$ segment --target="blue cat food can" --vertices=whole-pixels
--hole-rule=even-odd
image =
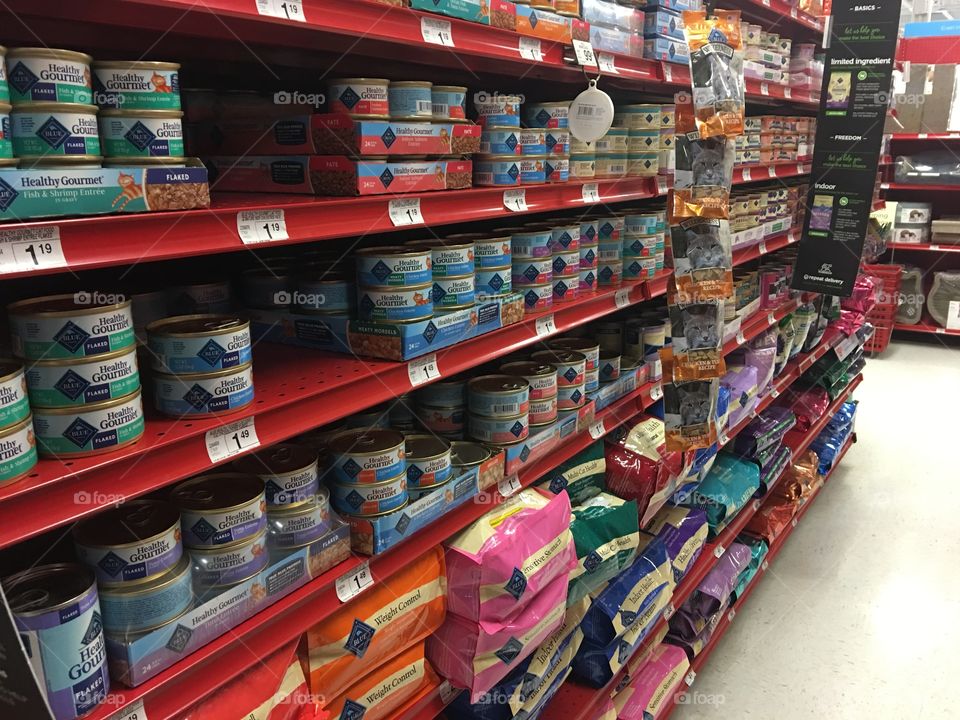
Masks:
[[[294,307],[301,311],[315,313],[346,314],[350,312],[355,296],[354,284],[341,276],[322,271],[315,274],[309,274],[297,278],[295,291],[292,298]]]
[[[328,447],[333,457],[331,469],[335,481],[342,484],[370,484],[383,482],[402,474],[405,468],[404,436],[397,431],[373,428],[352,430],[337,435],[330,442]]]
[[[209,417],[235,412],[251,404],[254,398],[254,387],[251,363],[214,372],[174,375],[155,373],[153,377],[155,407],[163,414],[177,418],[192,417]]]
[[[557,378],[558,390],[568,386],[582,385],[586,368],[586,356],[581,352],[565,348],[555,347],[555,348],[536,352],[531,355],[532,361],[553,365],[557,371]]]
[[[258,476],[241,473],[215,473],[196,477],[179,484],[171,493],[170,500],[180,508],[184,544],[189,548],[199,548],[233,544],[257,535],[266,527],[264,483]]]
[[[88,713],[104,700],[110,687],[103,630],[103,619],[93,571],[78,564],[51,564],[32,568],[3,579],[3,590],[31,668],[44,694],[56,720],[73,720]]]
[[[498,295],[508,293],[512,291],[512,266],[508,265],[504,267],[481,268],[477,270],[475,282],[477,295]]]
[[[432,259],[430,249],[422,247],[398,246],[364,248],[356,252],[357,279],[360,286],[379,287],[408,287],[427,283],[432,280]]]
[[[523,154],[545,154],[546,149],[543,132],[535,130],[523,131],[517,128],[503,127],[486,127],[481,134],[480,153],[484,155],[499,156],[519,156]],[[542,152],[538,152],[538,147],[542,148]]]
[[[551,252],[554,254],[567,251],[578,250],[580,244],[581,234],[581,227],[578,221],[569,222],[561,220],[551,228]]]
[[[609,260],[607,261],[601,260],[597,270],[597,274],[598,286],[612,286],[621,284],[623,272],[623,260]]]
[[[268,509],[268,545],[280,549],[291,549],[306,546],[318,540],[328,533],[332,527],[332,517],[329,504],[330,496],[326,487],[320,487],[315,497],[306,503],[297,505],[275,506]]]
[[[548,309],[553,306],[553,284],[551,279],[551,282],[535,285],[530,285],[519,289],[523,291],[525,310],[527,312],[535,312]]]
[[[475,240],[475,262],[477,268],[504,268],[510,265],[512,256],[510,235],[504,235],[499,237],[479,239]],[[454,236],[447,238],[452,240]]]
[[[529,382],[522,376],[500,374],[502,375],[487,375],[474,378],[468,382],[467,397],[468,408],[472,414],[491,418],[512,417],[529,411],[530,388]]]
[[[30,415],[27,382],[22,364],[18,361],[4,358],[0,358],[0,430],[18,424]]]
[[[546,181],[549,183],[566,183],[569,179],[569,172],[570,164],[569,157],[565,156],[551,156],[546,159],[545,164]]]
[[[381,482],[361,485],[333,483],[330,486],[333,506],[337,511],[347,515],[362,517],[371,517],[383,515],[404,507],[408,503],[407,478],[406,470],[401,470],[401,474]]]
[[[116,399],[134,392],[140,388],[140,378],[137,365],[137,351],[136,346],[114,353],[66,361],[34,362],[28,368],[26,376],[30,402],[37,407],[61,407],[76,406]],[[3,380],[0,378],[0,420],[3,415]]]
[[[450,438],[461,438],[465,427],[465,406],[461,400],[460,404],[451,406],[434,406],[421,403],[417,407],[417,417],[423,428],[433,433]]]
[[[600,344],[595,340],[584,338],[571,337],[569,338],[558,338],[550,340],[547,344],[549,348],[571,350],[578,352],[584,355],[585,361],[584,367],[586,372],[595,371],[599,368],[599,364]]]
[[[552,282],[553,276],[553,256],[547,256],[542,258],[515,259],[512,266],[512,277],[513,285],[520,287],[542,284]]]
[[[417,404],[438,407],[456,407],[465,405],[466,380],[441,380],[430,384],[416,391],[415,396]]]
[[[498,155],[500,156],[487,156],[475,158],[473,162],[474,172],[474,184],[478,186],[493,186],[506,187],[519,186],[521,182],[520,156]]]
[[[567,302],[576,299],[579,295],[579,273],[565,277],[555,277],[553,281],[553,293],[554,303]]]
[[[471,274],[475,269],[475,244],[471,242],[435,241],[413,241],[410,245],[429,248],[431,254],[432,278],[460,276]]]
[[[623,238],[622,247],[622,254],[624,258],[639,258],[651,255],[651,244],[655,249],[656,240],[655,236],[649,235],[636,235],[625,233]]]
[[[254,536],[231,544],[212,547],[188,549],[192,564],[194,582],[199,589],[226,588],[252,578],[262,571],[269,564],[269,555],[266,545],[266,527]]]
[[[112,400],[66,408],[33,408],[33,426],[39,455],[59,458],[89,456],[113,451],[131,444],[140,439],[144,432],[144,419],[140,388],[128,395]]]
[[[103,627],[108,634],[127,635],[153,630],[172,622],[191,608],[194,599],[190,556],[182,556],[175,565],[163,574],[139,584],[114,587],[100,587],[100,601],[103,614]]]
[[[564,278],[577,277],[580,266],[580,252],[578,248],[556,253],[553,257],[552,263],[553,279]]]
[[[249,321],[236,315],[195,314],[167,318],[150,323],[147,327],[148,342],[154,370],[170,374],[209,373],[245,365],[252,361],[252,348]]]
[[[519,150],[521,155],[530,156],[543,156],[547,154],[548,150],[547,134],[544,130],[535,128],[530,128],[518,131]]]
[[[415,120],[429,120],[433,118],[432,83],[425,81],[391,81],[388,87],[388,100],[390,119]]]
[[[569,113],[570,101],[561,101],[557,102],[526,103],[523,109],[525,124],[530,127],[555,129],[557,128],[569,128]]]
[[[405,442],[407,482],[408,489],[439,485],[450,479],[452,473],[451,448],[449,441],[431,435],[419,434],[406,435]]]
[[[603,351],[600,355],[600,359],[599,378],[601,382],[610,382],[619,378],[620,376],[621,358],[621,354],[616,352]]]
[[[209,314],[222,314],[230,312],[232,304],[230,284],[226,281],[214,281],[210,282],[175,286],[168,288],[167,299],[168,309],[172,315]]]
[[[599,240],[599,236],[598,221],[594,219],[582,219],[580,222],[580,245],[595,245]]]
[[[493,92],[480,91],[474,94],[474,105],[477,115],[477,123],[484,127],[520,127],[520,113],[521,97],[517,95],[507,95]]]
[[[569,385],[558,387],[557,406],[559,411],[573,410],[582,407],[586,402],[587,398],[585,385],[583,381],[577,385]]]
[[[625,257],[623,261],[623,279],[645,279],[646,273],[643,262],[644,258],[634,257]]]
[[[466,98],[467,88],[463,86],[444,86],[435,85],[431,88],[432,114],[434,120],[443,120],[462,121],[466,120]]]
[[[624,216],[624,233],[632,235],[652,235],[658,232],[660,217],[655,211],[640,213],[629,213]]]
[[[468,434],[476,440],[486,443],[500,445],[510,445],[515,444],[529,437],[529,414],[525,412],[514,416],[502,417],[489,417],[468,413]]]
[[[429,318],[433,315],[433,302],[432,283],[405,287],[361,287],[358,291],[358,312],[360,319],[395,323],[412,322]]]
[[[308,502],[315,497],[319,489],[318,453],[305,445],[290,443],[281,443],[245,457],[235,463],[236,470],[241,473],[258,476],[265,484],[265,495],[268,506],[299,505]]]
[[[597,284],[596,279],[596,270],[593,268],[580,269],[580,282],[579,293],[582,294],[596,291]]]
[[[544,258],[552,255],[552,229],[544,229],[530,230],[526,228],[516,228],[510,230],[512,255],[515,264],[517,260],[535,258]]]
[[[570,134],[568,130],[564,129],[548,129],[545,134],[545,144],[546,152],[553,156],[568,156],[570,153]]]
[[[434,279],[432,291],[435,312],[444,309],[457,308],[474,303],[476,298],[475,281],[475,275],[471,274],[457,277],[438,277]]]
[[[597,219],[597,242],[611,242],[620,240],[624,226],[624,217],[614,215],[612,216],[605,216]]]
[[[598,246],[598,262],[601,264],[608,262],[617,261],[622,259],[623,253],[621,242],[609,242],[603,241]]]
[[[546,163],[544,157],[533,155],[525,155],[518,158],[517,162],[520,172],[520,185],[531,185],[544,184],[547,178],[546,171]]]
[[[597,268],[598,260],[599,245],[595,243],[593,244],[581,244],[579,251],[579,267],[581,271]]]

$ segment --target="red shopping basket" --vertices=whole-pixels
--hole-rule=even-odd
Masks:
[[[887,348],[891,339],[898,309],[902,266],[894,264],[885,265],[875,264],[863,264],[860,272],[873,278],[877,286],[877,304],[872,308],[865,318],[875,327],[875,333],[865,344],[865,349],[872,353],[881,353]]]

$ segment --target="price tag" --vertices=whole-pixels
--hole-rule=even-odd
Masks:
[[[764,560],[761,565],[761,569],[762,571],[766,571],[767,570],[769,566],[769,562],[766,560]]]
[[[206,449],[211,462],[216,463],[260,446],[260,442],[256,431],[254,417],[250,417],[209,430],[205,436]]]
[[[767,97],[770,93],[769,85],[765,82],[761,82],[760,87],[760,94]]]
[[[761,241],[759,244],[759,252],[762,256],[768,252],[767,247],[765,241]]]
[[[790,16],[793,20],[798,18],[798,13],[797,8],[791,6],[790,11]]]
[[[600,52],[597,56],[599,68],[602,72],[613,74],[619,74],[619,73],[615,66],[615,60],[614,56],[608,53]]]
[[[887,190],[890,188],[890,184],[888,183],[881,183],[881,189],[883,190]]]
[[[369,566],[369,562],[365,561],[355,569],[336,579],[335,584],[336,593],[341,602],[347,602],[373,585],[374,581]]]
[[[543,60],[541,44],[539,39],[534,38],[521,35],[519,39],[519,53],[522,58],[539,62]]]
[[[767,316],[768,326],[770,326],[776,323],[777,321],[774,312],[770,311],[768,311]]]
[[[547,315],[549,316],[537,318],[535,325],[537,337],[543,337],[557,333],[554,314]]]
[[[835,351],[839,360],[844,360],[860,343],[859,339],[855,334],[846,338],[835,346]],[[960,302],[956,304],[960,307]]]
[[[498,482],[498,490],[503,497],[510,497],[520,490],[522,486],[517,475],[511,475]]]
[[[630,297],[631,288],[624,288],[619,290],[615,294],[615,304],[617,308],[623,308],[628,306],[631,304]]]
[[[606,434],[606,430],[604,426],[604,422],[602,419],[592,424],[589,428],[589,433],[592,439],[596,440],[602,437]]]
[[[393,199],[389,201],[388,210],[391,221],[394,226],[418,225],[425,222],[421,212],[420,203],[420,198],[413,198],[411,199]]]
[[[768,166],[767,170],[768,178],[769,179],[776,178],[777,176],[777,171],[775,166]]]
[[[788,232],[787,240],[788,244],[792,244],[796,242],[797,240],[795,233],[792,230]]]
[[[255,0],[259,15],[281,18],[301,22],[307,22],[304,13],[302,0]]]
[[[941,246],[937,244],[931,244],[930,246],[930,250],[933,251],[939,251],[941,250]]]
[[[137,700],[130,707],[125,708],[110,716],[108,720],[149,720],[144,707],[143,700]]]
[[[449,680],[444,680],[439,689],[439,696],[441,701],[444,706],[448,705],[455,698],[460,694],[461,690],[452,686]]]
[[[597,60],[592,46],[590,42],[581,40],[574,39],[572,42],[577,61],[581,66],[597,67]]]
[[[771,5],[771,0],[762,0],[763,7],[764,6],[769,8]]]
[[[664,177],[658,176],[656,180],[657,186],[657,195],[665,195],[669,190],[669,185],[667,179]]]
[[[791,526],[794,528],[797,526],[798,522],[797,518],[793,518],[791,522]]]
[[[948,309],[946,325],[946,329],[951,330],[960,330],[960,301],[952,300],[948,304]]]
[[[650,394],[652,401],[659,401],[663,396],[662,384],[657,384],[651,389]]]
[[[792,99],[792,89],[789,87],[785,86],[783,89],[784,97],[786,99]]]
[[[795,172],[797,175],[801,175],[806,174],[807,170],[803,164],[797,164],[795,167]]]
[[[582,198],[584,203],[589,204],[595,204],[600,202],[599,192],[597,183],[586,183],[582,185]]]
[[[719,559],[724,553],[725,552],[725,548],[721,545],[717,545],[717,546],[714,551],[715,558]]]
[[[760,500],[759,499],[755,499],[752,504],[752,507],[754,511],[755,512],[759,510],[761,506]]]
[[[43,268],[62,267],[67,265],[61,245],[59,226],[48,226],[37,228],[24,228],[0,230],[0,274],[22,272]]]
[[[741,171],[742,178],[742,182],[751,182],[751,173],[749,168],[743,168]]]
[[[770,392],[771,397],[774,399],[778,398],[780,396],[780,392],[776,388],[772,388]]]
[[[448,47],[456,47],[452,35],[452,26],[448,20],[425,16],[421,18],[421,34],[424,41],[431,44],[435,44]]]
[[[666,83],[673,83],[672,72],[672,68],[670,63],[660,63],[663,70],[664,79]]]
[[[671,601],[666,606],[663,611],[663,617],[665,620],[669,620],[675,612],[675,607]]]
[[[736,615],[736,613],[735,609],[731,608],[728,613],[727,616],[728,623],[733,621]]]
[[[688,687],[692,685],[696,677],[696,671],[690,670],[684,678],[684,682]]]
[[[513,189],[504,191],[503,200],[503,205],[509,210],[516,212],[526,212],[528,209],[525,196],[525,189],[521,188],[519,189]]]
[[[284,210],[266,210],[240,211],[237,215],[237,230],[241,240],[245,244],[259,244],[290,239],[289,238],[285,221]]]
[[[938,328],[935,329],[935,333],[938,334],[945,334],[947,329],[938,327]]]
[[[408,362],[408,376],[412,387],[414,388],[427,382],[435,380],[441,377],[435,352],[419,358],[416,358]]]
[[[742,330],[738,330],[735,337],[737,345],[743,345],[746,341],[745,337]]]
[[[654,361],[654,368],[653,372],[654,378],[659,378],[662,374],[662,363],[660,359],[659,355]]]

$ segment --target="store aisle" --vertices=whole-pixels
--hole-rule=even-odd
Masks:
[[[960,404],[960,349],[895,341],[882,358],[869,361],[855,398],[863,404],[855,425],[859,438],[752,595],[746,601],[693,685],[688,707],[677,708],[673,718],[799,718],[956,718],[954,686],[960,669],[960,623],[960,574],[956,571],[960,548],[957,455],[956,412]]]

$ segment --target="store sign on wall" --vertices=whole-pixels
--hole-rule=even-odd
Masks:
[[[834,4],[825,63],[806,217],[791,285],[796,289],[849,297],[853,289],[871,211],[899,25],[900,0],[844,0]]]

